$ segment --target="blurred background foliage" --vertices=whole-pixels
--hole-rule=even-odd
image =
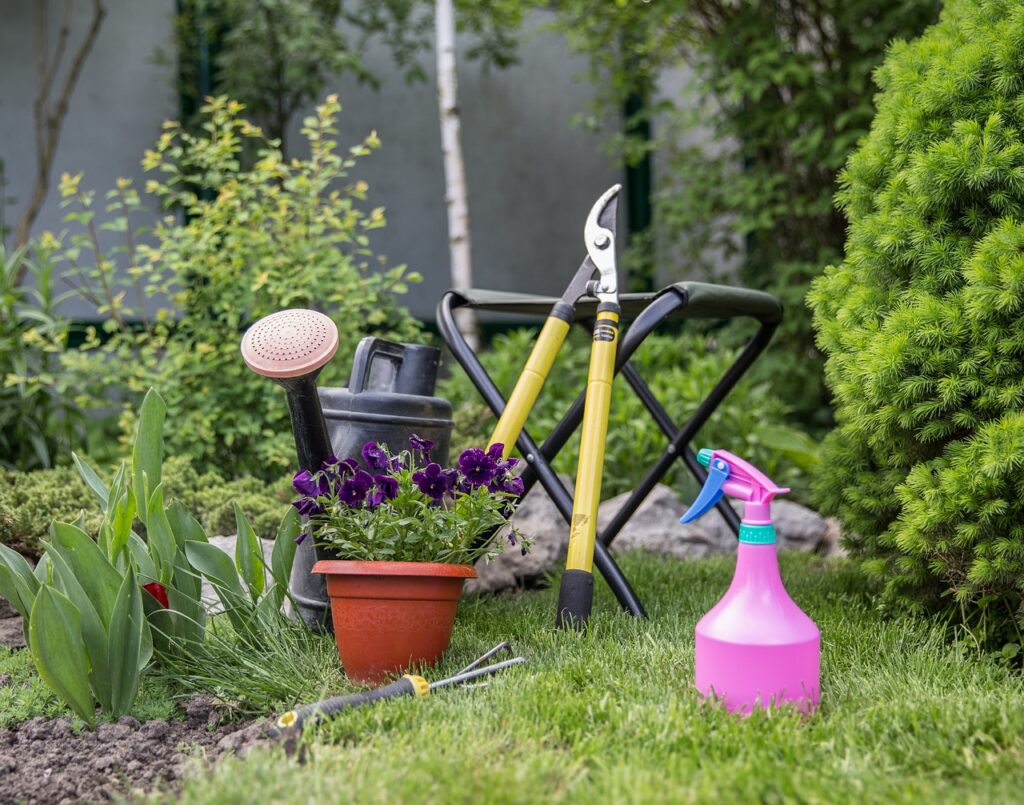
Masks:
[[[289,167],[290,151],[333,142],[333,120],[306,119],[303,144],[285,142],[288,125],[341,72],[379,83],[365,57],[382,43],[407,81],[424,80],[432,46],[432,3],[421,0],[180,0],[173,38],[162,55],[182,101],[182,124],[166,131],[146,160],[155,177],[146,189],[119,184],[100,197],[75,173],[62,183],[69,228],[65,237],[45,236],[16,258],[36,266],[41,296],[5,287],[0,336],[5,419],[0,419],[0,464],[25,469],[65,461],[69,444],[104,461],[121,451],[138,395],[151,384],[161,389],[180,427],[168,436],[171,452],[188,458],[198,471],[276,479],[291,459],[284,405],[272,385],[247,374],[233,350],[244,324],[274,308],[328,297],[335,316],[350,315],[395,338],[422,337],[399,299],[414,276],[397,267],[380,274],[364,240],[366,227],[383,226],[383,215],[365,206],[366,184],[346,177],[348,162]],[[649,203],[649,215],[629,209],[630,245],[624,260],[633,287],[708,276],[724,261],[736,268],[727,279],[779,294],[788,314],[774,345],[705,436],[747,440],[751,456],[789,481],[813,464],[813,441],[832,423],[804,299],[808,280],[841,255],[845,221],[831,204],[836,174],[874,114],[872,74],[893,39],[914,37],[937,16],[938,0],[839,0],[630,2],[626,0],[466,0],[458,3],[459,23],[470,57],[488,70],[514,64],[528,18],[564,35],[568,48],[586,57],[597,100],[575,122],[601,132],[610,156],[624,166],[632,194]],[[640,356],[681,419],[745,336],[730,328],[656,341]],[[50,265],[56,259],[82,293],[92,294],[101,325],[81,338],[57,312]],[[520,367],[527,337],[515,332],[498,340],[487,361],[508,383]],[[466,382],[456,373],[444,388],[461,408],[459,440],[480,440],[485,425],[474,421]],[[319,215],[317,241],[298,247],[288,216],[275,210],[281,190],[295,213]],[[124,243],[109,254],[96,247],[95,228],[124,234]],[[348,280],[323,291],[324,273],[340,253]],[[151,317],[138,299],[151,294],[173,302]],[[142,208],[166,213],[151,232],[138,225]],[[105,287],[121,262],[131,266],[124,287]],[[203,97],[231,96],[231,106],[202,111]],[[326,201],[315,190],[337,182],[342,195]],[[562,358],[580,372],[582,349],[577,345]],[[638,436],[643,451],[658,449],[658,433]],[[636,427],[629,401],[622,398],[622,426]],[[216,269],[226,248],[232,249],[231,271]],[[357,147],[356,159],[376,147],[373,138]],[[624,443],[617,475],[629,477]],[[557,395],[538,418],[556,416]],[[210,132],[227,134],[215,147]]]

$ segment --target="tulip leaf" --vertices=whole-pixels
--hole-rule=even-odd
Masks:
[[[101,617],[96,606],[80,580],[79,570],[73,569],[62,550],[54,545],[46,545],[47,553],[53,565],[54,575],[64,593],[78,612],[80,639],[89,661],[89,678],[93,693],[103,709],[107,710],[111,707],[112,697],[108,651],[107,625]],[[113,593],[116,602],[116,586]],[[111,601],[111,611],[115,602]]]
[[[202,580],[200,575],[191,565],[184,551],[180,551],[175,555],[173,583],[167,589],[169,609],[172,613],[174,637],[188,643],[201,643],[204,635],[205,623],[205,611],[201,599]],[[185,651],[190,650],[186,644]]]
[[[172,580],[174,556],[177,550],[177,546],[163,502],[163,485],[157,485],[153,491],[147,506],[148,514],[146,519],[147,531],[147,541],[150,546],[155,558],[160,582],[166,585]]]
[[[103,508],[106,509],[109,492],[108,488],[93,467],[84,459],[72,452],[72,457],[79,474],[96,496]]]
[[[8,601],[23,617],[27,619],[36,596],[40,583],[26,560],[20,554],[0,543],[0,595]]]
[[[201,525],[180,501],[174,500],[166,508],[167,516],[177,545],[180,549],[186,541],[208,542],[207,534]]]
[[[271,569],[275,584],[274,594],[279,608],[283,604],[285,594],[288,589],[291,571],[297,547],[295,540],[301,532],[301,519],[296,509],[289,507],[278,528],[271,559]]]
[[[105,629],[109,627],[110,616],[121,581],[121,575],[109,562],[97,544],[83,531],[75,526],[54,521],[51,525],[51,540],[50,551],[64,559],[73,575],[81,585],[89,600],[93,603]]]
[[[129,488],[124,491],[117,500],[112,503],[113,513],[106,518],[110,528],[109,543],[107,547],[108,556],[113,562],[126,547],[132,531],[132,524],[135,518],[137,505],[133,490]]]
[[[133,490],[137,501],[149,501],[153,491],[160,486],[163,455],[163,440],[162,435],[166,406],[159,394],[151,388],[147,393],[140,408],[137,427],[132,454],[132,474]],[[139,518],[148,526],[149,509],[140,505]]]
[[[233,626],[237,631],[242,632],[246,630],[252,609],[246,598],[234,563],[226,553],[213,544],[188,541],[185,545],[185,552],[190,564],[209,580],[222,604]]]
[[[235,562],[238,572],[248,587],[253,604],[257,603],[266,583],[264,562],[261,542],[237,503],[233,504],[236,523],[236,539]]]
[[[87,661],[81,639],[79,614],[69,599],[50,585],[42,585],[39,590],[30,614],[29,645],[32,658],[42,679],[72,710],[91,726],[95,720],[95,702],[89,685]]]
[[[142,593],[133,569],[129,568],[118,592],[111,619],[107,651],[109,659],[110,684],[112,690],[111,713],[115,717],[125,714],[131,707],[137,694],[140,678],[140,653],[143,647],[143,631],[147,628],[141,598]]]
[[[140,576],[146,581],[158,581],[158,571],[149,551],[149,548],[144,540],[133,532],[129,535],[128,545],[128,549],[138,568]]]

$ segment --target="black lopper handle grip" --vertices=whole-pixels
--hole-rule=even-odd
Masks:
[[[293,727],[300,728],[306,724],[311,724],[346,710],[377,701],[405,696],[422,695],[413,678],[406,676],[394,682],[382,687],[367,691],[334,697],[299,707],[282,715],[278,720],[277,728]]]

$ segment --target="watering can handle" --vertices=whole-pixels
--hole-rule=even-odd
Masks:
[[[381,359],[386,359],[395,365],[392,377],[397,377],[399,369],[405,357],[405,346],[384,339],[370,336],[361,339],[356,348],[353,363],[349,384],[349,391],[354,394],[360,393],[367,389],[374,363]]]

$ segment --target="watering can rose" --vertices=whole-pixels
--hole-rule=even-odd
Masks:
[[[507,522],[524,488],[522,479],[514,475],[517,459],[502,460],[503,445],[496,444],[486,450],[474,448],[463,451],[453,469],[429,460],[433,442],[413,435],[408,449],[394,456],[385,445],[368,441],[360,452],[362,462],[330,456],[316,473],[303,470],[294,476],[293,487],[299,495],[292,505],[309,520],[310,530],[318,544],[343,559],[370,561],[400,561],[470,564],[482,557],[493,557],[503,550],[502,540],[494,538]],[[510,527],[506,536],[511,545],[528,548]],[[416,470],[417,459],[427,464]]]

